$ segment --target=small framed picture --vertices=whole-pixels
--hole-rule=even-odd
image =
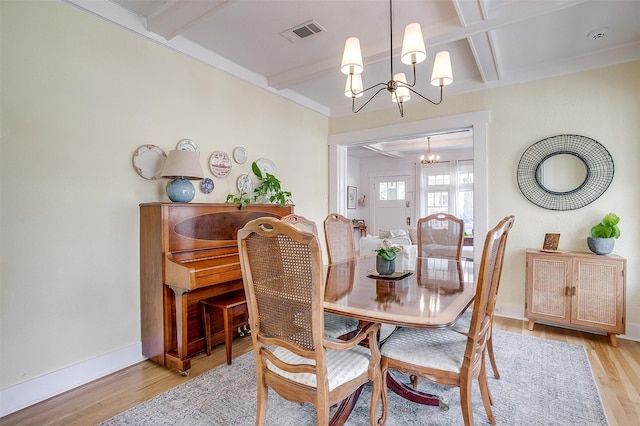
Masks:
[[[365,226],[365,220],[363,219],[357,219],[356,221],[356,225],[359,226]]]
[[[347,189],[347,209],[356,209],[357,201],[357,187],[353,186],[348,186]]]
[[[560,234],[556,233],[546,233],[545,236],[543,244],[543,250],[546,251],[557,251],[559,242]]]

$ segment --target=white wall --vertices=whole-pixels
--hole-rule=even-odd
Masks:
[[[118,365],[110,362],[112,354],[125,365],[140,359],[139,256],[139,202],[168,201],[164,189],[166,180],[148,181],[137,175],[132,166],[132,154],[142,144],[155,144],[167,152],[182,138],[192,138],[200,147],[203,171],[216,182],[213,194],[205,195],[197,188],[195,202],[222,202],[235,188],[236,176],[250,171],[250,162],[264,156],[273,160],[284,188],[292,192],[297,212],[321,224],[328,211],[327,143],[328,123],[327,118],[103,21],[58,1],[2,1],[0,6],[2,55],[1,138],[1,307],[0,376],[2,415],[27,401],[31,391],[47,397],[74,383],[65,383],[73,374],[52,374],[81,365],[87,367],[79,381]],[[224,179],[214,178],[208,169],[208,157],[215,150],[230,152],[238,145],[246,147],[249,160],[244,165],[233,164],[232,174]],[[47,377],[61,382],[48,389]]]
[[[640,290],[639,275],[634,261],[640,254],[640,227],[636,219],[640,205],[640,192],[637,188],[640,177],[638,162],[640,156],[640,61],[586,72],[455,97],[446,97],[442,105],[435,107],[426,103],[410,103],[405,106],[405,116],[402,120],[393,109],[362,113],[330,120],[330,137],[339,139],[340,135],[378,127],[387,136],[385,129],[404,122],[443,118],[454,115],[489,110],[491,119],[488,129],[488,194],[489,226],[493,225],[506,215],[514,214],[516,219],[508,244],[498,304],[503,314],[520,317],[524,314],[525,249],[541,247],[545,232],[561,233],[560,248],[565,250],[588,251],[586,240],[590,230],[608,211],[613,211],[621,217],[622,236],[617,242],[614,252],[628,259],[626,304],[627,334],[640,339]],[[518,161],[527,147],[543,138],[564,133],[580,134],[597,140],[609,150],[615,162],[615,175],[612,184],[602,197],[582,209],[562,212],[546,210],[531,203],[522,196],[515,181]]]

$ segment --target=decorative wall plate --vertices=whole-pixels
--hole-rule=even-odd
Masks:
[[[207,194],[211,193],[214,189],[214,181],[210,178],[204,178],[201,182],[200,184],[200,188],[203,193]]]
[[[160,177],[164,163],[167,157],[166,153],[160,148],[151,144],[139,146],[134,153],[132,160],[134,168],[139,175],[145,179],[154,180]]]
[[[601,196],[607,189],[612,181],[614,173],[614,163],[610,154],[604,146],[592,139],[584,136],[568,134],[562,134],[541,140],[530,146],[523,154],[518,165],[517,174],[517,180],[520,191],[532,203],[549,210],[574,210],[586,206]],[[544,186],[540,178],[539,170],[544,162],[552,157],[561,154],[568,154],[576,157],[583,162],[586,169],[586,175],[583,182],[576,187],[568,191],[554,191]]]
[[[241,174],[237,179],[236,185],[239,192],[250,193],[253,191],[253,182],[251,178],[248,174]]]
[[[268,174],[275,175],[276,173],[276,168],[274,163],[270,160],[266,158],[261,158],[256,161],[257,165],[261,171],[263,175],[263,177],[265,177],[267,172]]]
[[[199,156],[200,155],[200,151],[198,146],[193,140],[187,139],[183,139],[178,142],[176,149],[181,150],[186,150],[194,152]]]
[[[215,151],[211,154],[209,163],[210,169],[214,177],[223,178],[229,174],[231,170],[232,164],[227,153],[222,151]]]
[[[242,164],[246,162],[247,156],[245,148],[239,146],[235,148],[234,147],[233,155],[234,161],[239,164]]]

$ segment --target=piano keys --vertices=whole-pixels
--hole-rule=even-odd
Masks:
[[[140,205],[140,275],[142,342],[143,355],[160,364],[188,374],[193,356],[205,350],[204,330],[199,309],[199,300],[223,295],[243,289],[237,244],[237,230],[253,219],[264,216],[280,217],[293,213],[293,206],[286,206],[250,204],[240,211],[238,204],[168,203],[146,203]],[[221,318],[212,319],[211,330],[211,341],[214,345],[225,342]]]

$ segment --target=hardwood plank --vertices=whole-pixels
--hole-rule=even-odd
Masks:
[[[3,426],[78,425],[96,424],[226,362],[224,344],[214,347],[211,357],[201,353],[193,359],[190,375],[185,377],[149,361],[145,361],[2,418],[0,422]],[[495,316],[494,327],[501,330],[583,345],[589,358],[597,385],[601,394],[610,426],[624,426],[637,423],[640,413],[640,342],[618,339],[618,348],[611,347],[606,336],[593,334],[540,324],[536,324],[533,332],[527,329],[528,322]],[[233,339],[233,356],[238,356],[252,349],[251,337]]]

